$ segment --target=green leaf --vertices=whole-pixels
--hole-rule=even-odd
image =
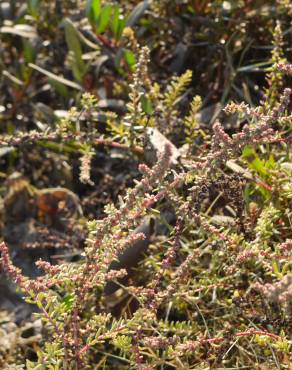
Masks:
[[[68,89],[65,84],[62,83],[54,79],[51,79],[51,77],[48,81],[55,91],[61,96],[65,98],[67,98],[69,95],[69,93]]]
[[[41,1],[39,0],[28,0],[28,11],[32,16],[36,18],[39,14],[39,10]]]
[[[68,311],[72,308],[74,301],[74,296],[70,294],[66,295],[63,299],[62,304],[65,308],[66,311]]]
[[[129,67],[130,67],[131,71],[133,71],[136,64],[136,60],[135,55],[132,51],[128,50],[124,50],[124,58]]]
[[[28,360],[26,360],[26,368],[29,370],[45,370],[46,368],[45,366],[41,364],[37,364]]]
[[[35,59],[36,53],[34,48],[32,44],[29,40],[25,39],[23,39],[23,51],[26,64],[27,63],[31,63],[35,61]]]
[[[74,76],[75,77],[77,81],[81,82],[84,74],[85,74],[86,68],[85,64],[82,59],[82,50],[79,38],[79,34],[74,24],[69,19],[65,19],[63,22],[65,30],[65,36],[68,47],[72,54],[71,61],[71,65]]]
[[[276,168],[276,162],[273,155],[271,154],[270,153],[269,159],[265,162],[265,166],[266,168],[271,170]]]
[[[279,269],[279,265],[277,261],[273,261],[272,264],[273,271],[275,274],[279,279],[283,278],[283,277]]]
[[[149,115],[153,113],[154,111],[153,104],[152,106],[151,100],[144,96],[142,96],[141,99],[142,108],[145,113]]]
[[[125,27],[126,23],[126,19],[121,13],[120,8],[117,4],[114,8],[114,10],[111,24],[111,28],[114,36],[116,40],[119,40]]]
[[[252,161],[250,165],[252,169],[253,169],[259,174],[266,176],[268,173],[264,163],[259,157],[257,157]]]
[[[87,0],[86,7],[86,15],[91,23],[94,24],[95,24],[100,15],[101,9],[101,1],[99,0]]]
[[[103,33],[106,29],[108,26],[113,7],[110,5],[106,5],[102,10],[100,14],[100,15],[96,21],[96,27],[97,25],[96,32],[99,33]]]
[[[265,164],[258,156],[255,150],[250,146],[246,146],[243,150],[242,156],[247,160],[249,168],[255,170],[258,174],[266,176],[268,173],[267,168],[266,170]]]

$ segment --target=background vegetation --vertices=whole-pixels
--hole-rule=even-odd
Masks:
[[[0,369],[291,369],[292,297],[291,246],[292,235],[291,130],[291,31],[292,7],[289,1],[240,1],[176,0],[128,1],[15,0],[0,2],[0,269]]]

